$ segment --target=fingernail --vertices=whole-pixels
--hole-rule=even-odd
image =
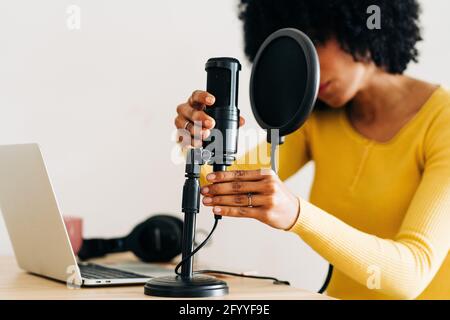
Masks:
[[[204,197],[206,198],[203,198],[203,202],[204,204],[208,204],[212,202],[212,198],[208,197]]]
[[[202,136],[203,139],[207,139],[208,138],[210,134],[210,130],[207,129],[203,131]]]
[[[194,148],[201,148],[203,144],[203,141],[201,140],[194,140],[192,144]]]
[[[214,207],[213,212],[218,214],[219,213],[222,211],[220,207]]]
[[[206,102],[210,104],[213,104],[215,102],[215,98],[211,96],[207,96],[206,98]]]
[[[214,174],[208,174],[207,176],[207,180],[214,181],[216,179],[216,175]]]
[[[205,188],[202,188],[201,192],[204,194],[208,194],[209,190],[209,188],[207,187],[203,187]]]

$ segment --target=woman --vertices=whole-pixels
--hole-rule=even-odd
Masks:
[[[408,64],[417,58],[416,44],[421,39],[418,25],[419,7],[415,0],[389,0],[375,1],[381,10],[381,29],[367,29],[367,9],[374,1],[337,0],[331,1],[303,0],[248,0],[242,1],[240,14],[244,27],[245,51],[251,62],[265,37],[280,28],[294,27],[307,33],[316,44],[321,66],[320,105],[302,128],[288,137],[280,149],[279,179],[275,174],[268,174],[257,164],[234,166],[238,171],[209,174],[202,190],[204,204],[213,208],[214,213],[223,216],[253,218],[278,229],[294,232],[335,267],[327,294],[342,299],[450,299],[450,259],[448,254],[450,243],[450,93],[439,86],[402,75]],[[201,135],[207,137],[215,123],[201,109],[214,104],[214,97],[207,92],[195,91],[188,102],[179,106],[175,126],[195,132],[191,122],[202,121]],[[309,161],[315,161],[316,172],[309,202],[299,197],[282,182],[300,170]],[[193,144],[198,145],[201,141],[194,139]]]

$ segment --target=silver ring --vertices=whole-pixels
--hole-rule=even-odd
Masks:
[[[192,122],[188,120],[188,122],[187,120],[184,126],[184,130],[190,131],[190,129],[188,129],[188,126],[192,124]]]
[[[253,194],[252,193],[248,193],[247,195],[248,201],[248,205],[247,207],[251,208],[253,207],[252,202],[252,198]]]

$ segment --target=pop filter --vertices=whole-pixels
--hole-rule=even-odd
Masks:
[[[279,144],[283,143],[284,137],[294,132],[302,126],[313,111],[320,85],[320,66],[318,56],[313,43],[303,32],[292,28],[278,30],[267,38],[261,46],[254,60],[250,83],[250,100],[253,113],[259,125],[267,131],[267,141],[271,144],[272,150],[271,155],[272,169],[277,172],[276,157],[276,149]],[[334,267],[330,264],[325,282],[318,293],[324,293],[331,279]]]
[[[283,142],[283,137],[294,132],[302,126],[313,110],[318,93],[320,82],[320,68],[318,56],[313,43],[304,33],[296,29],[289,28],[276,31],[266,39],[260,48],[254,60],[250,83],[250,100],[253,113],[259,125],[268,132],[268,142],[272,142],[271,134],[273,130],[278,130],[279,138],[276,144]]]

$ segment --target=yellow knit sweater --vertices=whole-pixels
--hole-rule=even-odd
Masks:
[[[411,121],[389,142],[381,143],[370,140],[360,134],[351,126],[344,109],[315,112],[301,129],[287,137],[285,144],[280,147],[279,177],[283,180],[288,179],[311,160],[315,162],[316,172],[309,202],[300,198],[300,215],[292,230],[317,252],[336,267],[327,293],[331,296],[344,299],[450,299],[450,157],[450,93],[440,87]],[[230,169],[252,169],[263,167],[261,163],[236,165]],[[246,155],[245,159],[253,159],[257,148]]]

